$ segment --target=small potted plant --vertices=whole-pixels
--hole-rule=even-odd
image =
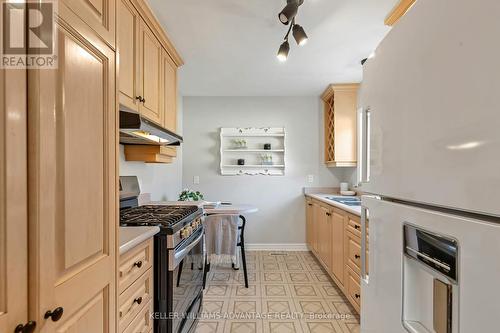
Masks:
[[[200,201],[204,199],[204,198],[203,194],[198,191],[193,191],[188,189],[184,189],[180,194],[179,197],[179,201]]]
[[[233,140],[234,148],[237,149],[246,149],[247,147],[247,141],[244,139],[235,139]]]

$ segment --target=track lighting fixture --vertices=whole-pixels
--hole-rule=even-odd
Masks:
[[[290,48],[288,41],[289,40],[285,40],[281,45],[278,52],[277,57],[279,61],[284,62],[287,60],[288,55]]]
[[[294,24],[293,26],[292,33],[298,45],[301,46],[305,45],[307,42],[308,38],[302,26],[298,25],[299,24]]]
[[[298,7],[303,4],[303,0],[287,0],[287,4],[284,9],[280,12],[279,17],[279,21],[286,25],[290,24],[287,32],[284,38],[284,42],[280,46],[277,56],[279,61],[283,62],[287,60],[290,48],[288,38],[291,31],[294,38],[298,45],[301,46],[305,45],[308,39],[308,37],[303,27],[295,23],[295,17],[298,11]]]
[[[287,0],[287,4],[282,11],[278,15],[280,22],[286,25],[288,25],[293,19],[296,15],[298,11],[298,7],[302,4],[304,0]]]

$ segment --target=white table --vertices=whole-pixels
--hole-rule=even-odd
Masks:
[[[216,214],[240,215],[242,215],[254,213],[258,212],[258,208],[254,206],[245,204],[236,204],[226,205],[222,204],[217,207],[218,208],[208,209],[204,209],[204,210],[207,215]]]
[[[218,207],[210,209],[204,209],[205,215],[234,215],[238,216],[243,221],[243,225],[245,225],[246,221],[245,215],[254,213],[258,212],[258,208],[254,206],[246,204],[232,204],[228,205],[224,204],[220,204]],[[236,263],[234,263],[234,268],[239,269],[240,259],[239,254],[236,257]],[[245,276],[245,285],[248,289],[248,283],[246,271],[246,266],[245,271],[244,278]],[[241,239],[242,245],[244,242],[244,236]],[[244,244],[241,250],[244,251]]]

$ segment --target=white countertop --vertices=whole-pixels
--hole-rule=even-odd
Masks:
[[[122,254],[132,249],[136,246],[157,234],[161,229],[157,226],[153,226],[149,227],[119,227],[119,253]]]
[[[349,206],[330,200],[326,198],[329,197],[346,197],[348,196],[343,196],[336,194],[320,194],[306,193],[305,195],[323,202],[335,207],[336,207],[353,214],[359,216],[361,215],[361,207],[359,206]]]

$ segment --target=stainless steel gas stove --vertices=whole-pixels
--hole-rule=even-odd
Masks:
[[[202,220],[203,216],[203,210],[193,205],[152,205],[138,206],[139,185],[136,177],[120,177],[120,225],[125,226],[160,226],[160,232],[155,236],[154,243],[154,302],[155,311],[151,316],[155,321],[155,333],[182,333],[194,331],[202,307],[203,271],[206,259],[204,233]]]

